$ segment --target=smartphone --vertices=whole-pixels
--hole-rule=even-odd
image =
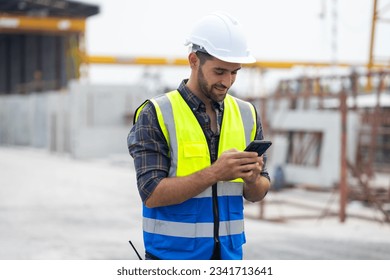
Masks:
[[[259,154],[257,155],[260,156],[272,145],[272,142],[268,140],[253,140],[245,149],[245,151],[255,151]]]

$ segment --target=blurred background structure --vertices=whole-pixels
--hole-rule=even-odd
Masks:
[[[273,192],[280,192],[298,188],[310,192],[327,193],[338,204],[337,209],[330,207],[331,200],[319,207],[323,216],[337,216],[340,222],[344,222],[348,215],[346,210],[349,204],[357,201],[370,208],[376,209],[380,214],[376,221],[390,223],[390,48],[379,53],[377,44],[384,38],[390,39],[390,2],[383,0],[370,0],[370,10],[365,11],[371,19],[367,27],[370,31],[366,41],[353,42],[353,44],[367,44],[369,51],[359,62],[340,61],[337,56],[339,46],[337,20],[339,16],[337,1],[316,0],[322,7],[320,16],[331,15],[331,56],[328,61],[319,61],[258,60],[256,64],[244,67],[242,76],[249,86],[233,88],[232,93],[253,102],[261,113],[266,138],[274,142],[268,153],[268,167],[273,180]],[[32,147],[69,155],[76,159],[102,158],[120,154],[127,156],[126,137],[132,124],[133,112],[144,100],[173,87],[162,78],[164,71],[181,73],[175,77],[177,83],[186,76],[180,76],[187,65],[185,56],[156,56],[152,55],[128,56],[109,54],[90,54],[87,47],[87,22],[102,12],[100,6],[91,1],[39,0],[0,0],[0,146]],[[102,84],[91,82],[91,67],[101,66],[138,68],[141,74],[133,84]],[[277,219],[311,218],[318,217],[310,214],[313,207],[301,202],[294,205],[304,210],[295,215],[294,211]],[[287,200],[261,203],[259,211],[255,211],[254,217],[266,220],[275,220],[266,209],[274,203],[287,204]],[[271,87],[263,86],[274,72],[279,74]],[[373,219],[370,215],[360,215],[364,219]],[[114,1],[110,5],[120,5]],[[135,25],[127,28],[140,28]]]

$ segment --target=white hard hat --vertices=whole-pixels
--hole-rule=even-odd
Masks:
[[[245,36],[238,21],[228,14],[223,12],[217,12],[206,16],[196,23],[192,31],[186,40],[185,45],[190,45],[194,47],[193,51],[202,50],[223,61],[235,63],[253,63],[257,60],[250,54]]]

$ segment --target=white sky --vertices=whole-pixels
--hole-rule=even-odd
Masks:
[[[179,0],[147,0],[137,1],[115,0],[78,0],[80,1],[100,5],[100,14],[88,18],[86,42],[88,53],[92,55],[185,57],[188,49],[183,45],[186,35],[196,20],[213,11],[224,10],[236,17],[244,27],[252,53],[259,60],[292,61],[298,60],[311,61],[325,61],[330,62],[336,59],[341,62],[356,63],[366,63],[368,59],[373,0],[223,0],[199,0],[195,1]],[[132,66],[94,66],[89,69],[91,81],[123,83],[131,82],[140,75]],[[377,23],[376,54],[390,59],[390,24]],[[175,76],[175,86],[183,77],[173,75],[179,71],[170,69],[165,76]],[[389,0],[378,0],[379,7],[389,6]],[[336,25],[334,20],[335,10],[337,15]],[[385,15],[390,19],[390,11]],[[139,72],[141,67],[137,67]]]

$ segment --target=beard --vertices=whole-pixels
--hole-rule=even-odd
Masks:
[[[201,67],[199,67],[198,74],[198,84],[202,94],[207,98],[211,100],[216,102],[220,102],[224,100],[226,96],[228,88],[221,84],[209,85],[204,75],[203,71]],[[214,87],[219,92],[218,94],[214,92],[213,91]]]

